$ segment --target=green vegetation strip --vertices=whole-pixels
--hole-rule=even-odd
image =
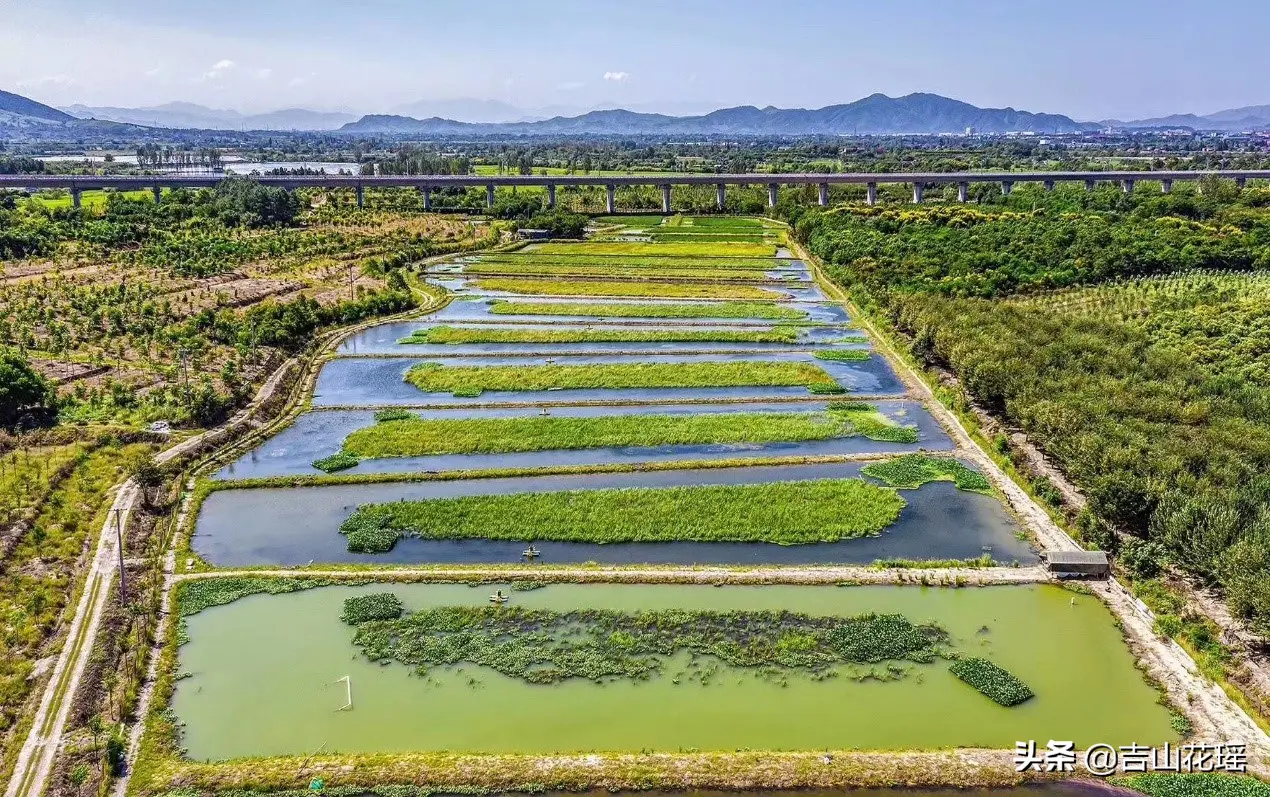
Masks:
[[[769,270],[782,267],[783,261],[773,258],[748,258],[738,257],[716,258],[688,258],[651,255],[639,256],[605,255],[592,256],[582,255],[545,255],[534,252],[522,253],[490,253],[477,256],[477,262],[483,264],[523,264],[532,263],[537,265],[617,267],[635,269],[658,269],[669,268],[684,269]]]
[[[655,255],[689,257],[734,256],[751,258],[760,257],[775,257],[776,245],[761,243],[700,242],[634,243],[622,242],[598,242],[594,243],[551,243],[538,245],[525,252],[531,254],[558,255]]]
[[[841,393],[846,391],[828,373],[813,364],[798,362],[741,362],[636,363],[569,365],[446,366],[432,362],[415,365],[407,372],[405,380],[425,392],[446,392],[460,396],[475,397],[486,391],[541,391],[555,389],[591,389],[802,386],[814,393]]]
[[[1000,705],[1008,707],[1017,705],[1035,696],[1030,688],[1011,673],[988,660],[976,657],[970,657],[954,662],[949,669],[951,673]]]
[[[537,295],[584,296],[622,296],[688,298],[716,298],[750,300],[772,300],[780,298],[783,294],[751,285],[736,284],[672,282],[640,282],[593,280],[565,280],[485,277],[476,280],[475,284],[479,289]]]
[[[866,361],[870,359],[871,354],[868,350],[852,349],[834,349],[830,350],[817,350],[814,355],[817,359],[828,361],[838,361],[853,362]]]
[[[396,342],[403,344],[451,344],[520,343],[597,343],[620,342],[703,342],[796,344],[800,342],[797,328],[777,327],[752,331],[721,329],[631,329],[609,328],[565,329],[512,329],[436,326],[418,330]]]
[[[876,535],[896,520],[906,502],[893,490],[852,478],[760,484],[588,490],[479,496],[361,505],[341,527],[350,551],[376,553],[389,551],[403,534],[429,539],[490,539],[525,541],[542,540],[599,543],[692,541],[699,542],[763,542],[789,545],[827,542]]]
[[[933,457],[917,454],[913,454],[882,462],[870,464],[861,470],[864,475],[879,479],[891,486],[902,489],[915,489],[929,482],[944,480],[953,481],[959,489],[978,492],[991,492],[991,484],[983,475],[954,459]]]
[[[783,442],[830,439],[860,434],[893,442],[916,442],[916,430],[898,426],[868,404],[835,403],[826,412],[740,412],[675,415],[638,414],[585,417],[561,416],[535,416],[498,418],[428,419],[412,416],[403,420],[392,420],[354,431],[344,442],[344,455],[362,459],[453,454],[538,451],[608,447]]]
[[[1156,772],[1109,778],[1111,784],[1134,790],[1150,797],[1270,797],[1270,784],[1249,776],[1239,776],[1215,773],[1168,773]]]
[[[345,599],[341,616],[341,620],[350,625],[356,625],[364,622],[396,619],[402,616],[404,609],[400,600],[394,593],[375,593],[366,595],[353,596]]]
[[[497,300],[490,303],[490,313],[498,315],[537,315],[586,316],[608,318],[635,317],[658,318],[750,318],[766,320],[793,321],[807,320],[806,311],[773,303],[747,302],[727,302],[704,304],[684,304],[662,303],[636,304],[569,302],[538,302]]]
[[[645,280],[667,279],[757,281],[766,279],[765,272],[748,269],[735,269],[692,267],[642,267],[547,264],[532,261],[523,263],[480,263],[463,265],[463,273],[467,275],[502,275],[553,278],[563,277],[618,278]]]
[[[179,616],[186,617],[216,606],[224,605],[254,594],[281,594],[336,584],[350,585],[368,583],[366,579],[355,580],[324,578],[288,578],[261,576],[233,576],[220,578],[206,578],[180,582],[178,589]]]
[[[608,610],[555,611],[515,607],[454,607],[428,608],[398,619],[365,622],[358,626],[353,641],[372,662],[398,661],[425,675],[432,669],[467,663],[488,667],[506,676],[533,683],[548,684],[577,678],[597,682],[644,681],[664,674],[669,657],[686,652],[694,658],[684,675],[705,684],[720,670],[718,663],[733,669],[800,672],[827,677],[842,665],[905,662],[932,663],[948,639],[945,630],[934,624],[916,625],[901,615],[868,614],[851,617],[823,617],[783,611],[716,611],[672,610],[627,612]],[[887,667],[893,678],[903,670]]]

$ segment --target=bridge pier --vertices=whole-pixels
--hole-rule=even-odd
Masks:
[[[81,207],[81,189],[72,188],[70,192],[72,200],[72,206],[77,209]]]
[[[716,185],[716,205],[718,210],[722,212],[725,208],[726,194],[726,186],[721,183]]]
[[[671,214],[671,194],[672,186],[669,184],[664,184],[660,186],[661,191],[662,211],[665,214]]]
[[[823,207],[828,206],[829,202],[829,187],[827,183],[820,183],[818,186],[818,204]]]
[[[355,190],[356,198],[356,206],[360,209],[364,207],[364,187],[361,185],[357,185]]]
[[[1165,179],[1161,181],[1161,187],[1162,193],[1167,194],[1172,193],[1173,184],[1173,180],[1169,179]]]
[[[1009,196],[1012,190],[1013,186],[1013,181],[1002,181],[1001,186],[1001,192],[1003,196]]]
[[[1122,187],[1122,191],[1126,194],[1131,194],[1134,189],[1135,181],[1131,179],[1126,179],[1121,181]]]
[[[963,181],[958,183],[957,187],[958,189],[958,202],[964,203],[968,201],[969,182]]]
[[[606,205],[607,213],[611,215],[616,213],[615,196],[615,191],[616,187],[613,183],[605,186],[606,190]]]
[[[912,184],[912,202],[915,204],[919,204],[923,201],[924,191],[924,184],[920,182],[916,182]]]
[[[1242,177],[1235,177],[1235,183],[1237,188],[1242,190],[1246,185],[1246,178]]]
[[[868,182],[866,186],[866,203],[871,206],[875,205],[877,202],[877,182]]]
[[[1045,180],[1043,183],[1044,189],[1046,193],[1050,193],[1054,190],[1055,184],[1055,180]]]
[[[155,204],[157,205],[161,203],[162,188],[156,184],[152,189]]]
[[[775,208],[777,204],[779,185],[775,183],[771,183],[767,185],[768,191],[768,208]]]
[[[495,203],[495,184],[488,184],[486,187],[486,194],[487,208],[492,208]]]
[[[1096,181],[1092,179],[1085,179],[1085,187],[1086,191],[1090,192],[1095,191]]]
[[[554,209],[556,206],[556,188],[555,184],[549,184],[546,186],[547,194],[547,205],[548,209]]]
[[[420,192],[422,196],[424,211],[431,211],[431,187],[427,186],[420,187]]]

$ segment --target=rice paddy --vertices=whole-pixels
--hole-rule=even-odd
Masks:
[[[453,345],[495,343],[637,343],[660,342],[687,343],[765,343],[798,344],[801,339],[797,328],[779,327],[754,331],[731,329],[654,329],[648,330],[613,328],[529,329],[502,329],[490,327],[457,327],[442,325],[419,330],[398,341],[408,345]]]
[[[749,318],[792,322],[806,320],[806,314],[797,309],[773,303],[725,302],[706,304],[676,304],[672,303],[634,304],[575,302],[536,302],[521,300],[501,300],[491,303],[490,312],[495,315],[593,316],[599,318]]]
[[[726,299],[760,301],[780,298],[781,294],[775,291],[750,285],[718,283],[657,282],[653,281],[627,282],[611,280],[586,280],[526,279],[488,277],[475,280],[476,287],[485,290],[537,295],[688,298],[697,299]]]

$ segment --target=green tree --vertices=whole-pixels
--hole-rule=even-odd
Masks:
[[[32,410],[46,410],[55,402],[55,391],[46,378],[34,369],[22,355],[12,350],[0,351],[0,426],[13,426],[25,412]]]

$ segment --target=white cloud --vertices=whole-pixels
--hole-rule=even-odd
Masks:
[[[269,79],[273,75],[273,70],[270,68],[261,68],[256,70],[255,74],[258,79],[265,80]]]
[[[24,88],[61,87],[66,87],[75,85],[76,81],[70,76],[59,74],[18,81],[17,86]]]
[[[227,59],[222,59],[214,64],[209,71],[204,74],[204,79],[213,80],[218,78],[227,72],[235,69],[236,65],[234,61]]]
[[[603,75],[603,79],[606,81],[621,83],[628,81],[630,77],[630,73],[623,71],[606,71]]]

